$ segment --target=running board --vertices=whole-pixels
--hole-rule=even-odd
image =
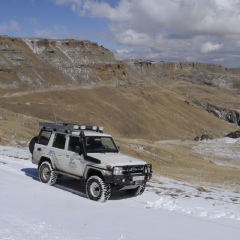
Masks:
[[[59,174],[70,177],[80,180],[83,180],[83,177],[81,177],[71,174],[59,171],[56,171],[57,174]]]

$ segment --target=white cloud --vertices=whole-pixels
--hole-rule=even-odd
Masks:
[[[192,59],[196,61],[214,61],[214,59],[227,59],[228,51],[232,51],[235,46],[235,51],[240,52],[240,27],[240,0],[119,0],[115,5],[111,5],[105,0],[55,0],[56,4],[66,5],[70,5],[73,11],[82,16],[89,16],[97,18],[105,18],[108,22],[110,31],[118,44],[131,46],[135,53],[137,47],[141,47],[141,52],[139,49],[139,58],[143,58],[147,57],[141,53],[143,48],[152,53],[151,55],[158,59],[165,58],[171,60],[177,59],[181,60]],[[206,60],[206,53],[210,54]],[[221,56],[216,56],[216,54],[221,54]],[[224,53],[227,57],[222,57]]]
[[[83,16],[84,15],[100,18],[104,18],[109,20],[111,24],[116,24],[121,25],[125,30],[127,26],[137,32],[146,33],[173,32],[178,34],[201,35],[213,35],[240,34],[240,28],[235,27],[240,23],[240,0],[156,0],[120,0],[116,6],[112,7],[107,1],[79,0],[55,0],[56,4],[61,5],[71,5],[71,7],[74,11]]]
[[[15,20],[11,20],[9,23],[3,22],[0,26],[0,32],[9,31],[20,31],[20,25]]]
[[[126,31],[124,31],[116,32],[115,35],[121,43],[128,45],[144,45],[150,41],[152,39],[147,35],[149,34],[144,33],[140,33],[135,31],[135,30],[130,29],[126,29]],[[114,29],[113,32],[115,32]]]
[[[206,42],[204,43],[203,44],[201,50],[201,52],[205,54],[205,53],[209,53],[214,51],[218,51],[222,46],[222,44],[215,44],[211,42]]]
[[[82,15],[87,15],[99,18],[106,18],[112,23],[122,24],[124,27],[128,26],[137,31],[148,32],[154,30],[158,32],[161,31],[172,31],[176,33],[185,34],[240,34],[240,28],[236,28],[236,23],[240,23],[240,0],[234,0],[226,1],[220,0],[138,0],[120,0],[117,6],[113,7],[106,1],[80,0],[56,0],[56,4],[70,4],[74,11]]]
[[[78,14],[82,16],[86,16],[84,15],[95,17],[106,18],[112,21],[126,21],[129,17],[130,19],[131,15],[128,15],[128,8],[131,7],[131,1],[127,0],[123,0],[119,1],[119,6],[118,4],[116,8],[111,7],[108,2],[104,1],[84,0],[55,0],[56,5],[70,5],[72,10]]]

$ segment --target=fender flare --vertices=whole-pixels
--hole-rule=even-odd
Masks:
[[[38,169],[42,163],[42,162],[46,161],[50,163],[51,164],[53,169],[56,169],[56,167],[54,163],[54,160],[52,159],[53,158],[48,155],[42,155],[40,159],[38,165]]]
[[[96,167],[92,165],[87,165],[85,168],[83,175],[84,181],[88,181],[86,180],[90,177],[88,176],[95,175],[102,177],[104,179],[105,179],[105,175],[107,175],[103,173],[107,170],[97,167]],[[91,174],[91,172],[93,173],[95,174]]]

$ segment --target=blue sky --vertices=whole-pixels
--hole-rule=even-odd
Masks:
[[[55,1],[51,0],[4,0],[1,2],[0,17],[0,34],[4,34],[16,37],[30,37],[53,38],[69,38],[89,40],[100,43],[112,44],[108,39],[108,30],[106,21],[103,19],[96,19],[92,17],[84,16],[80,16],[71,10],[71,6],[65,5],[57,5]]]
[[[81,40],[89,40],[104,46],[114,52],[116,58],[121,59],[137,58],[158,61],[189,61],[219,64],[232,67],[240,67],[240,0],[114,0],[2,0],[0,11],[0,34],[25,38],[30,37],[63,39],[70,38]]]

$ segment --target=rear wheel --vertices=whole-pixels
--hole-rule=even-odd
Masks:
[[[54,185],[56,182],[58,176],[56,172],[53,169],[50,163],[46,161],[45,161],[43,162],[42,162],[39,168],[39,177],[40,181],[49,185]]]
[[[106,202],[109,198],[111,194],[111,188],[110,184],[105,183],[99,176],[92,176],[87,180],[86,187],[86,192],[89,199],[96,201],[102,202]]]
[[[141,195],[145,190],[146,185],[144,184],[145,185],[141,185],[136,188],[132,189],[127,189],[126,192],[131,195],[136,196]]]

